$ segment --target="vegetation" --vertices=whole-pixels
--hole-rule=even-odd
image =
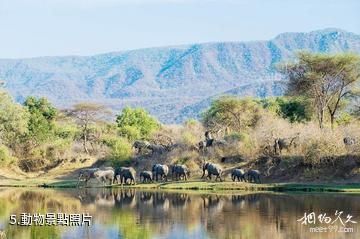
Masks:
[[[118,126],[120,134],[125,137],[126,137],[130,140],[141,139],[148,139],[154,131],[159,130],[160,126],[159,122],[143,109],[139,108],[132,109],[132,108],[127,107],[122,110],[121,114],[117,115],[116,122]]]
[[[80,136],[83,142],[83,147],[85,152],[89,154],[88,145],[87,147],[88,141],[93,140],[90,138],[95,136],[91,135],[92,130],[91,129],[91,125],[94,124],[105,117],[103,116],[108,112],[104,106],[92,103],[79,103],[75,105],[74,105],[73,109],[70,110],[66,113],[70,116],[74,117],[76,120],[77,125],[79,126],[81,130],[81,134]]]
[[[233,168],[237,167],[258,169],[271,181],[294,179],[298,181],[334,180],[340,177],[359,178],[360,134],[359,107],[353,99],[356,95],[360,69],[358,56],[347,54],[331,55],[303,53],[298,54],[298,60],[294,63],[282,64],[279,68],[289,80],[287,96],[260,99],[225,96],[215,99],[200,120],[190,119],[182,125],[163,125],[143,109],[126,107],[117,114],[115,122],[111,120],[111,114],[105,106],[92,103],[80,103],[67,110],[58,110],[45,98],[28,97],[21,105],[13,101],[5,91],[0,91],[0,163],[3,168],[16,168],[26,173],[48,171],[63,165],[74,165],[79,168],[93,164],[120,166],[131,165],[140,170],[149,169],[154,162],[169,164],[186,164],[195,178],[201,174],[201,167],[204,161],[211,161],[222,165],[227,173]],[[203,149],[199,148],[209,137],[205,138],[205,131],[210,132],[215,146],[206,145]],[[275,150],[274,142],[290,142],[279,152]],[[145,149],[137,152],[132,146],[140,141],[144,141]],[[349,144],[343,144],[345,136],[351,139]]]
[[[339,54],[335,55],[321,54],[316,54],[308,52],[302,52],[298,54],[298,61],[295,63],[285,64],[280,67],[281,71],[288,76],[288,95],[302,95],[312,99],[312,103],[314,104],[320,128],[323,128],[325,117],[325,112],[328,111],[330,118],[331,126],[334,127],[336,113],[342,108],[346,106],[344,99],[356,92],[356,84],[360,78],[360,59],[358,55],[350,54]]]

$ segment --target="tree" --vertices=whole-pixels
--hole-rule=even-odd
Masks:
[[[160,128],[160,123],[153,117],[147,112],[143,109],[139,108],[135,108],[125,107],[119,115],[117,115],[116,121],[121,134],[132,140],[138,137],[145,139],[149,137],[152,133]]]
[[[26,134],[28,130],[27,126],[29,117],[29,113],[19,104],[15,103],[9,95],[4,91],[0,91],[0,143],[4,144],[9,147],[13,149],[18,145],[19,140],[22,135]]]
[[[315,108],[320,128],[323,128],[326,110],[330,116],[331,126],[333,127],[336,114],[341,107],[344,107],[345,103],[344,99],[352,94],[356,86],[356,82],[360,79],[360,60],[358,55],[346,53],[333,55],[316,53],[300,52],[297,56],[297,62],[280,65],[279,68],[280,72],[286,75],[288,79],[288,86],[287,95],[301,95],[310,98]]]
[[[312,112],[311,106],[307,100],[302,97],[285,97],[281,97],[260,99],[258,102],[263,108],[268,110],[271,112],[275,113],[282,118],[287,119],[292,123],[297,122],[302,122],[311,120]]]
[[[28,110],[29,114],[27,141],[31,141],[35,143],[35,147],[36,146],[52,137],[54,132],[54,124],[55,118],[57,114],[57,110],[52,105],[46,98],[38,98],[31,96],[27,97],[24,103],[24,107]]]
[[[257,123],[261,116],[262,110],[258,103],[250,99],[241,99],[236,97],[230,96],[224,96],[214,101],[213,101],[210,107],[203,115],[203,122],[204,126],[215,131],[223,130],[227,130],[239,132],[250,127],[254,127]]]
[[[95,123],[103,119],[108,115],[110,114],[110,112],[105,106],[94,103],[79,103],[75,105],[74,105],[72,109],[66,111],[67,115],[75,118],[76,120],[77,125],[80,127],[81,131],[81,138],[83,142],[83,148],[86,153],[89,153],[87,146],[89,140],[90,132],[90,126]]]

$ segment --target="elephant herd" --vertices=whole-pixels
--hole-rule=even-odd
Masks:
[[[136,170],[132,167],[120,167],[115,169],[111,167],[105,167],[103,168],[89,168],[80,170],[78,180],[77,187],[82,180],[86,186],[90,179],[95,179],[105,185],[108,183],[109,185],[116,184],[130,184],[136,185]],[[139,176],[141,183],[151,183],[154,181],[167,181],[170,172],[172,176],[172,181],[182,180],[187,181],[190,176],[190,171],[186,165],[177,164],[171,165],[169,171],[169,166],[162,164],[154,164],[151,171],[144,171],[140,172]],[[260,171],[251,169],[246,172],[242,169],[233,169],[231,175],[232,181],[240,181],[260,183]],[[215,176],[215,181],[219,180],[223,181],[221,177],[224,172],[220,165],[209,162],[205,162],[202,168],[203,173],[201,178],[203,179],[207,171],[206,178],[210,180]]]
[[[260,171],[251,169],[246,172],[242,169],[237,168],[232,170],[231,175],[232,181],[236,181],[237,179],[240,183],[240,181],[249,182],[261,183],[260,176]],[[212,175],[216,176],[215,181],[219,180],[222,181],[221,176],[223,172],[223,170],[219,165],[212,163],[206,162],[203,166],[203,174],[201,178],[204,178],[206,170],[207,172],[207,178],[211,180]]]

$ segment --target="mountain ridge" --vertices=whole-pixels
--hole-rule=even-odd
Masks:
[[[22,102],[27,95],[46,96],[57,106],[63,108],[81,101],[93,101],[107,105],[117,111],[126,105],[145,108],[165,123],[178,123],[193,117],[198,117],[200,112],[206,108],[211,100],[222,94],[229,94],[264,97],[283,94],[283,89],[277,84],[285,79],[275,71],[275,65],[279,62],[293,58],[296,51],[301,50],[307,50],[317,52],[350,52],[360,53],[360,35],[338,29],[327,29],[304,33],[282,33],[270,40],[239,42],[223,42],[203,43],[166,47],[146,48],[127,51],[104,53],[91,56],[54,56],[18,59],[0,59],[0,79],[6,82],[6,87],[18,102]]]

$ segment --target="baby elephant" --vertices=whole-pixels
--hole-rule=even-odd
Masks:
[[[232,173],[231,174],[232,181],[235,181],[237,179],[239,182],[242,181],[246,182],[245,173],[246,172],[242,169],[233,169]]]
[[[248,182],[253,182],[257,183],[255,182],[261,183],[260,176],[260,172],[258,170],[254,170],[250,169],[247,173],[247,176]]]
[[[130,167],[120,167],[118,171],[117,169],[116,175],[116,179],[118,184],[128,183],[127,182],[127,180],[130,179],[130,184],[132,184],[132,182],[135,186],[136,182],[136,172],[134,168]]]
[[[95,178],[104,184],[108,181],[110,182],[110,186],[112,184],[114,180],[114,176],[115,174],[113,170],[97,170],[94,174]]]
[[[143,183],[148,182],[153,182],[152,177],[152,172],[150,171],[142,171],[140,174],[140,179],[141,181],[141,178]]]

